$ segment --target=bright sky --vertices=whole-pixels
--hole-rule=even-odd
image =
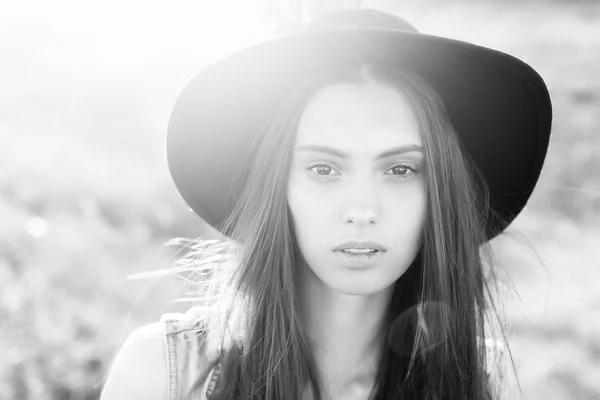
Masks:
[[[0,84],[3,94],[0,98],[0,137],[9,132],[43,131],[60,133],[69,130],[86,130],[80,124],[97,124],[102,122],[92,122],[102,111],[102,107],[112,107],[107,116],[114,119],[114,114],[127,108],[127,97],[136,85],[141,87],[134,96],[151,99],[153,109],[168,111],[177,92],[209,61],[224,55],[263,34],[255,0],[185,0],[181,1],[133,0],[105,0],[99,1],[77,0],[0,0]],[[95,115],[86,115],[86,107],[93,107]],[[166,115],[161,115],[158,124],[162,129]],[[92,103],[95,97],[103,102],[96,107]]]
[[[78,133],[123,130],[128,118],[142,118],[146,125],[163,129],[171,106],[179,90],[209,62],[265,35],[265,25],[259,14],[259,4],[266,4],[265,0],[0,0],[0,140],[6,132]],[[435,12],[411,12],[412,0],[364,1],[372,7],[400,13],[424,32],[449,35],[483,44],[498,44],[506,35],[507,23],[498,23],[495,30],[486,19],[486,29],[471,29],[473,23],[465,24],[471,14],[471,9],[454,14],[464,19],[457,21],[443,13],[438,19]],[[140,125],[137,120],[129,123]],[[480,17],[474,21],[485,21]]]
[[[64,0],[47,1],[43,0],[3,1],[0,7],[0,48],[5,55],[7,50],[17,57],[24,56],[42,58],[49,63],[64,65],[64,61],[68,59],[70,68],[91,67],[100,62],[105,67],[143,63],[171,57],[183,57],[190,59],[212,57],[238,45],[249,32],[255,32],[258,28],[256,12],[249,7],[252,1],[232,0],[208,1],[104,0],[100,1]]]

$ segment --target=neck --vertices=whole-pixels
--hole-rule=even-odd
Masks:
[[[380,361],[385,339],[386,314],[393,290],[393,286],[373,294],[346,294],[328,287],[319,279],[309,267],[305,266],[302,271],[301,286],[301,294],[303,322],[313,346],[313,353],[324,385],[341,390],[358,391],[372,388]]]

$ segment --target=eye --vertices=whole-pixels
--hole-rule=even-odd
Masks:
[[[401,163],[403,164],[398,164],[388,170],[389,171],[393,171],[391,175],[392,175],[399,178],[400,179],[409,179],[414,175],[418,173],[418,170],[414,167],[408,164],[407,164]]]
[[[331,171],[336,171],[334,167],[330,164],[325,163],[321,163],[310,166],[306,169],[314,172],[319,176],[332,176]],[[339,175],[339,173],[337,174],[333,174],[335,175]]]
[[[416,168],[408,164],[402,163],[394,166],[387,170],[393,173],[385,175],[391,175],[399,179],[404,180],[409,179],[419,172]],[[318,164],[313,165],[307,168],[307,170],[314,172],[317,176],[322,177],[333,176],[340,175],[339,172],[335,174],[330,173],[333,171],[337,171],[333,165],[323,162]]]

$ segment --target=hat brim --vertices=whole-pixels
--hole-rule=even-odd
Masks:
[[[244,48],[206,67],[184,89],[176,100],[169,122],[167,140],[167,160],[172,177],[181,196],[194,212],[210,225],[217,226],[229,215],[233,202],[223,202],[229,192],[236,170],[235,162],[243,159],[254,136],[263,130],[278,105],[300,80],[337,68],[360,62],[392,63],[418,74],[427,80],[438,93],[446,105],[451,121],[461,141],[483,174],[490,190],[490,204],[503,221],[492,219],[488,221],[488,238],[492,238],[505,229],[524,207],[540,175],[549,142],[552,114],[550,97],[544,81],[534,69],[517,58],[502,52],[460,41],[419,33],[373,28],[338,28],[311,31],[281,37]]]

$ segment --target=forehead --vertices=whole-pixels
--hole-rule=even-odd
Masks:
[[[374,82],[359,85],[339,84],[326,87],[320,91],[310,99],[301,117],[298,129],[296,141],[297,145],[310,144],[325,144],[348,148],[382,147],[409,144],[421,144],[421,137],[417,121],[410,103],[404,94],[390,86]]]

